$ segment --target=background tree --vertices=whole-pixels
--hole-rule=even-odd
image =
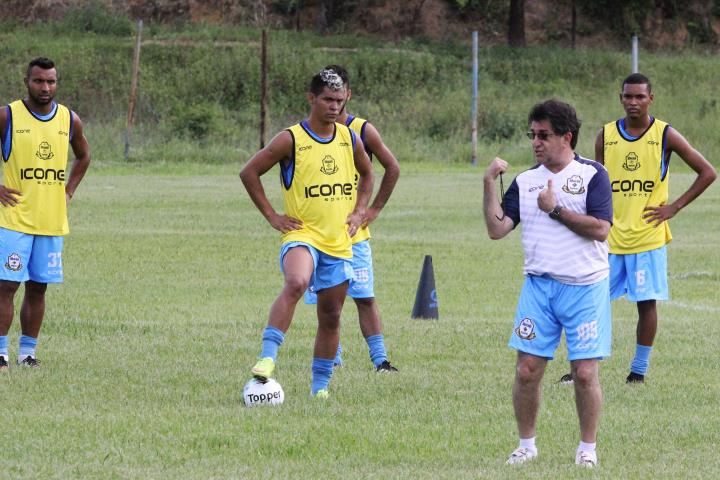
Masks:
[[[525,31],[524,8],[524,0],[510,0],[510,4],[508,22],[508,44],[511,46],[525,46]]]

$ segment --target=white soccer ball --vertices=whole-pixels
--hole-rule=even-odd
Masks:
[[[264,382],[256,378],[253,378],[245,384],[243,391],[243,399],[246,406],[267,405],[278,405],[283,403],[284,399],[284,392],[280,384],[275,380],[271,378]]]

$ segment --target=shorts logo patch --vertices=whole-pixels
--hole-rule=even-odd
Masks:
[[[522,319],[519,326],[515,329],[515,333],[523,340],[530,340],[535,339],[536,335],[534,331],[535,326],[533,320],[527,317]]]
[[[5,268],[14,271],[19,271],[23,266],[21,262],[21,256],[17,253],[13,253],[9,255],[5,264]]]
[[[358,269],[354,269],[354,281],[358,283],[367,283],[369,280],[369,273],[367,268],[362,268]]]

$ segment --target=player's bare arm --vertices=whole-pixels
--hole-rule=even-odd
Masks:
[[[594,160],[604,165],[604,130],[605,129],[601,128],[595,142],[595,158]]]
[[[495,183],[496,177],[508,170],[509,163],[497,156],[490,164],[485,172],[483,180],[484,185],[483,204],[483,209],[487,231],[490,238],[494,240],[501,239],[514,229],[514,222],[510,218],[505,216],[496,192]]]
[[[378,216],[390,197],[399,178],[400,172],[400,167],[396,158],[384,143],[379,133],[375,127],[368,122],[365,128],[365,138],[368,149],[376,156],[378,161],[383,166],[384,171],[378,191],[366,212],[363,225],[365,226],[373,222]]]
[[[558,220],[569,229],[580,236],[593,240],[601,242],[605,241],[609,233],[612,224],[606,220],[600,219],[593,216],[578,213],[563,207],[560,211]],[[547,213],[551,212],[557,205],[557,200],[553,188],[552,179],[548,179],[548,188],[542,190],[538,196],[538,207],[543,211]]]
[[[20,191],[10,188],[5,187],[4,185],[0,184],[0,204],[4,207],[11,207],[17,205],[18,201],[17,195],[18,196],[22,195]],[[7,124],[7,108],[3,107],[0,110],[0,135],[4,132]]]
[[[353,237],[362,224],[370,197],[372,193],[374,180],[371,163],[365,151],[364,145],[360,138],[357,137],[354,150],[354,164],[359,176],[357,190],[357,198],[354,210],[347,216],[348,232],[351,237]]]
[[[73,138],[69,141],[75,157],[73,164],[65,186],[66,198],[68,202],[73,196],[78,186],[82,180],[90,164],[90,150],[88,142],[84,134],[84,126],[79,116],[73,112]]]
[[[293,148],[292,135],[287,131],[283,131],[274,137],[269,144],[254,155],[243,168],[240,173],[241,180],[254,204],[274,229],[284,233],[302,228],[302,221],[279,213],[274,210],[267,197],[263,186],[260,177],[281,161],[287,161],[291,157]]]
[[[683,208],[690,203],[706,190],[708,186],[716,180],[717,174],[713,166],[705,159],[703,155],[694,148],[690,144],[680,133],[670,127],[667,133],[667,148],[681,157],[685,163],[698,174],[696,178],[687,191],[670,204],[647,207],[643,216],[646,222],[651,223],[656,227],[673,217]]]

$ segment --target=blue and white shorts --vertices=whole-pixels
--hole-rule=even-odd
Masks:
[[[353,254],[352,263],[353,273],[353,277],[348,288],[347,295],[353,298],[374,298],[374,275],[372,259],[372,253],[369,240],[365,240],[352,246]],[[317,304],[317,297],[313,288],[309,288],[305,293],[304,300],[305,304]]]
[[[508,345],[517,350],[537,356],[552,359],[560,341],[563,328],[565,332],[569,360],[592,359],[601,359],[611,355],[611,314],[608,277],[592,285],[569,285],[561,283],[546,275],[542,276],[527,275],[518,302],[513,332]]]
[[[614,300],[627,294],[627,300],[635,302],[649,300],[668,300],[669,296],[667,273],[667,245],[650,251],[631,254],[609,254],[610,274],[610,299]]]
[[[309,285],[315,292],[336,286],[350,280],[353,276],[353,272],[350,259],[345,259],[332,256],[325,253],[317,249],[308,243],[295,241],[286,243],[281,246],[279,258],[281,271],[284,273],[283,264],[284,257],[290,249],[297,247],[305,247],[310,253],[313,259],[314,269]]]
[[[64,236],[49,236],[28,234],[7,229],[0,227],[0,261],[2,261],[2,268],[0,268],[0,280],[19,282],[30,280],[40,283],[61,283],[63,279],[62,253],[64,241]]]

